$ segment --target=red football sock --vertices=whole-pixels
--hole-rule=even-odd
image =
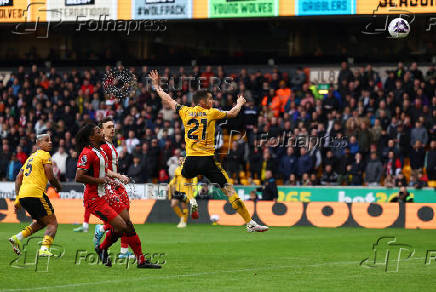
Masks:
[[[142,263],[145,260],[142,251],[141,242],[137,234],[135,232],[134,235],[128,236],[125,237],[128,242],[129,245],[133,251],[138,261],[138,263]]]
[[[100,249],[107,249],[114,243],[118,240],[119,236],[119,234],[115,233],[112,228],[106,232],[106,236],[104,240],[100,245]]]
[[[84,216],[84,220],[83,222],[85,223],[89,223],[89,219],[91,214],[86,208],[85,211]]]
[[[121,239],[121,248],[128,248],[129,246],[129,242],[127,238],[127,236],[122,236]]]

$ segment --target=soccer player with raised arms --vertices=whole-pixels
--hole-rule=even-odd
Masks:
[[[159,73],[155,70],[150,73],[153,87],[161,98],[163,105],[170,108],[178,113],[181,118],[185,128],[186,158],[182,166],[181,175],[189,180],[199,175],[205,175],[213,184],[218,184],[225,194],[226,194],[231,205],[244,220],[248,232],[263,232],[268,230],[268,226],[262,226],[256,223],[251,217],[244,203],[238,196],[234,189],[229,183],[229,177],[218,162],[214,159],[215,149],[215,124],[216,120],[236,117],[244,104],[245,100],[243,96],[238,96],[237,103],[230,111],[221,111],[212,107],[213,100],[211,95],[208,91],[199,90],[194,94],[193,99],[194,107],[180,105],[167,94],[163,90],[159,85]]]
[[[53,174],[52,161],[49,151],[52,151],[52,142],[49,134],[42,134],[37,136],[36,142],[38,150],[31,155],[26,161],[16,178],[15,183],[15,192],[17,196],[15,202],[15,208],[18,209],[22,207],[29,213],[34,221],[32,224],[24,228],[24,230],[8,239],[12,245],[14,252],[19,255],[21,254],[23,247],[21,240],[46,227],[47,228],[43,238],[42,244],[38,252],[38,256],[50,256],[54,255],[50,251],[50,247],[53,242],[57,229],[58,224],[53,207],[48,197],[45,193],[48,181],[59,192],[61,188],[60,184]]]

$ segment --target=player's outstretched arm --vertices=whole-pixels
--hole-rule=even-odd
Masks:
[[[15,192],[16,198],[14,202],[15,212],[21,207],[19,200],[19,194],[20,188],[22,184],[23,176],[23,170],[20,170],[20,171],[15,180]]]
[[[75,178],[76,182],[86,184],[96,184],[96,185],[100,184],[109,183],[110,181],[111,180],[107,177],[101,178],[96,178],[92,176],[87,175],[87,171],[83,169],[78,168],[76,173],[76,177]]]
[[[228,118],[235,118],[239,113],[242,107],[245,103],[246,102],[245,98],[241,95],[239,95],[237,100],[237,104],[229,111],[226,112]]]
[[[159,76],[157,70],[152,70],[149,75],[152,80],[152,85],[153,87],[156,91],[164,104],[171,108],[171,109],[175,111],[176,109],[176,105],[177,105],[176,101],[171,98],[171,96],[163,91],[159,84]]]
[[[61,186],[58,180],[54,177],[53,168],[51,163],[49,163],[43,165],[46,176],[52,186],[55,187],[55,188],[58,193],[61,189]]]
[[[23,176],[23,170],[20,170],[19,174],[16,176],[15,183],[15,191],[16,197],[18,197],[19,191],[22,184]]]

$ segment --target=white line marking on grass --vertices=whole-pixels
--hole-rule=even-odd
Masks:
[[[315,264],[301,264],[262,268],[234,269],[236,270],[222,270],[216,271],[195,273],[174,275],[152,276],[130,279],[127,281],[132,282],[147,280],[152,279],[166,279],[188,277],[193,277],[206,275],[210,275],[222,273],[227,273],[248,272],[253,271],[272,270],[276,270],[288,268],[303,267],[315,267],[333,265],[345,265],[354,264],[358,265],[360,261],[339,261],[335,262],[327,262]],[[23,291],[38,290],[43,290],[65,288],[71,288],[76,287],[98,285],[102,284],[119,283],[126,281],[124,280],[111,280],[95,282],[89,282],[70,284],[38,287],[26,288],[2,289],[0,291],[3,292]],[[406,260],[405,261],[419,260],[426,259],[423,257],[421,258],[414,258]]]

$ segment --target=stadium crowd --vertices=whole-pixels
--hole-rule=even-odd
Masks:
[[[309,82],[307,74],[302,67],[291,73],[274,68],[269,73],[253,72],[243,69],[239,72],[226,72],[222,66],[201,68],[196,66],[189,70],[182,67],[172,73],[168,67],[162,73],[177,90],[170,90],[170,94],[181,104],[190,105],[193,92],[199,87],[213,91],[215,107],[225,110],[232,108],[238,94],[243,94],[248,101],[237,118],[223,122],[217,128],[217,155],[236,184],[258,184],[265,180],[267,171],[271,171],[278,184],[293,185],[345,185],[426,186],[436,179],[436,71],[433,65],[424,75],[415,62],[406,67],[401,61],[383,81],[371,65],[352,70],[343,62],[336,85],[331,87],[325,95],[319,93],[317,87]],[[102,81],[104,73],[94,68],[81,71],[58,72],[54,67],[44,72],[34,64],[31,68],[18,67],[7,82],[0,81],[0,133],[2,150],[0,154],[0,180],[13,181],[29,154],[35,151],[34,142],[37,134],[48,131],[52,134],[54,149],[52,158],[56,175],[64,182],[74,181],[77,159],[74,137],[81,125],[89,120],[97,121],[106,116],[112,116],[116,122],[117,135],[114,143],[119,153],[119,171],[133,178],[136,183],[169,181],[185,148],[183,125],[175,113],[162,107],[159,97],[149,88],[147,79],[149,68],[129,68],[137,76],[138,84],[136,91],[128,98],[119,101],[105,97]],[[231,87],[219,86],[212,79],[222,80],[226,77],[232,77]]]

